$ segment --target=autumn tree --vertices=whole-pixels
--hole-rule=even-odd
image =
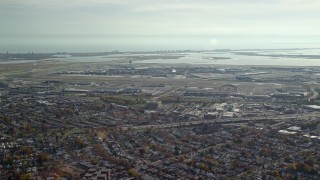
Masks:
[[[136,178],[137,179],[139,179],[139,176],[135,169],[132,169],[128,170],[128,175]]]
[[[147,148],[145,147],[143,147],[139,149],[139,151],[140,155],[144,155],[147,151]]]
[[[80,148],[84,148],[86,146],[83,140],[83,139],[78,136],[79,137],[74,138],[74,142],[77,147]]]
[[[49,161],[49,155],[47,153],[41,152],[41,153],[37,155],[37,162],[41,165],[43,165],[43,163]]]
[[[292,163],[289,165],[289,169],[293,171],[296,171],[297,169],[297,164],[296,163]]]
[[[297,169],[299,172],[303,172],[308,173],[311,171],[311,167],[307,164],[303,163],[298,163],[297,165]]]
[[[231,164],[232,168],[235,169],[240,167],[241,165],[241,163],[239,159],[236,159],[232,161]]]
[[[32,153],[32,149],[30,147],[26,146],[22,146],[21,149],[22,154],[26,155],[30,155]]]
[[[261,150],[261,154],[264,156],[268,156],[270,152],[270,149],[267,147],[263,147]]]
[[[32,174],[28,173],[26,174],[22,174],[19,179],[20,180],[32,180],[33,178],[32,179]]]

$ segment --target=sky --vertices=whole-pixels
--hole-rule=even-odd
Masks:
[[[320,47],[320,0],[156,0],[40,0],[0,0],[0,39],[1,37],[0,48],[4,50],[25,51],[32,47],[36,50],[42,51],[49,50],[69,50],[74,51],[81,50],[96,51],[116,49],[127,50],[186,49],[194,49],[198,50],[205,49],[232,48],[273,48]]]

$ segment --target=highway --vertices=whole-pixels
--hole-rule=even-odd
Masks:
[[[141,125],[137,126],[133,125],[133,126],[124,125],[120,128],[123,130],[127,130],[129,129],[133,130],[154,129],[159,129],[174,128],[181,127],[194,126],[204,124],[209,124],[213,123],[224,124],[243,123],[252,122],[256,122],[277,121],[285,121],[290,120],[303,119],[310,118],[318,116],[318,114],[316,113],[308,113],[304,114],[298,114],[286,115],[270,116],[264,117],[244,118],[236,118],[220,119],[204,120],[192,121],[176,122],[160,124]]]

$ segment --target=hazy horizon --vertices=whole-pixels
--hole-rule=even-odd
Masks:
[[[258,1],[248,0],[238,1],[234,0],[218,1],[200,0],[195,2],[190,0],[183,1],[177,0],[162,0],[158,1],[136,0],[126,1],[122,0],[72,0],[67,2],[60,0],[49,0],[45,1],[37,0],[24,1],[20,0],[1,0],[0,5],[0,21],[1,25],[0,34],[0,52],[25,52],[29,51],[44,52],[71,51],[75,52],[84,51],[90,52],[118,50],[123,51],[143,51],[177,49],[208,50],[217,49],[245,49],[310,48],[320,48],[320,15],[319,11],[320,1],[302,0],[274,0]]]
[[[230,36],[222,36],[218,37],[206,36],[81,36],[65,36],[61,35],[53,36],[49,36],[41,35],[43,36],[7,37],[1,38],[0,47],[0,52],[22,53],[27,52],[103,52],[116,50],[121,51],[147,51],[170,50],[204,50],[227,49],[280,49],[309,48],[320,48],[320,43],[317,42],[317,38],[311,37],[249,37],[242,36],[238,37]],[[5,43],[5,38],[10,43]]]

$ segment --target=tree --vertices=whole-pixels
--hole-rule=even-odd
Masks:
[[[181,152],[181,151],[180,147],[176,145],[175,148],[175,155],[179,155]]]
[[[296,171],[297,169],[297,164],[296,163],[292,163],[289,165],[289,169],[293,171]]]
[[[12,165],[13,163],[13,157],[11,156],[5,156],[3,160],[3,165]]]
[[[279,171],[275,170],[272,172],[273,176],[278,177],[280,177],[280,175]]]
[[[101,139],[105,139],[108,135],[108,132],[105,130],[101,129],[96,131],[96,136]]]
[[[4,115],[3,118],[4,122],[10,125],[12,124],[12,121],[10,117],[6,115]]]
[[[37,158],[37,162],[41,165],[43,165],[44,162],[49,161],[49,155],[47,153],[41,152],[43,153],[38,154]]]
[[[139,151],[140,155],[144,155],[147,151],[147,148],[145,147],[143,147],[139,149]]]
[[[45,121],[44,120],[41,124],[41,129],[43,132],[47,132],[49,128],[49,124]]]
[[[231,164],[232,168],[235,169],[240,167],[241,165],[240,160],[236,159],[232,161]]]
[[[17,131],[15,127],[12,126],[8,128],[6,133],[11,135],[16,134]]]
[[[270,149],[267,147],[263,147],[261,150],[261,154],[264,156],[268,156],[270,152]]]
[[[201,170],[206,171],[208,170],[208,167],[203,163],[199,163],[198,166]]]
[[[79,147],[80,148],[84,148],[86,146],[82,138],[78,137],[77,136],[74,140],[75,145]]]
[[[32,149],[30,147],[26,146],[22,146],[21,149],[22,153],[25,155],[30,155],[32,153]]]
[[[91,158],[91,162],[93,165],[97,165],[99,162],[99,160],[97,158],[93,158],[92,160]]]
[[[179,161],[182,162],[186,161],[185,160],[185,157],[182,155],[179,156]]]
[[[139,179],[139,176],[135,169],[132,169],[128,170],[128,175],[136,178],[137,179]]]
[[[32,180],[33,178],[32,179],[32,174],[28,173],[29,174],[22,174],[19,179],[22,180]]]
[[[306,165],[308,164],[302,163],[298,163],[297,166],[297,171],[302,172],[309,173],[311,169],[310,166]]]

